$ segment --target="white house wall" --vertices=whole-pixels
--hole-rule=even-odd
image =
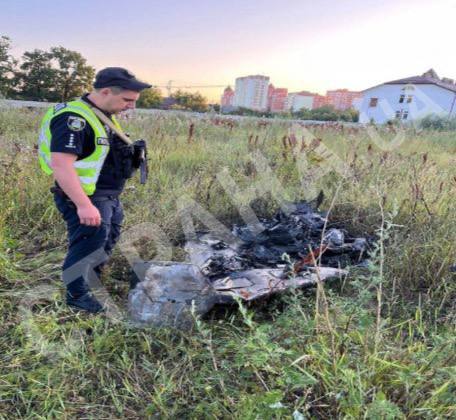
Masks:
[[[407,119],[403,122],[421,118],[429,114],[438,114],[447,116],[452,115],[456,115],[456,93],[432,84],[427,85],[382,85],[367,90],[363,92],[363,96],[359,104],[360,117],[359,121],[366,124],[372,120],[377,123],[381,124],[396,118],[396,112],[408,113]],[[371,108],[369,105],[372,98],[378,98],[377,106]],[[406,95],[403,103],[398,102],[402,94]],[[412,95],[412,102],[407,104],[407,96]]]

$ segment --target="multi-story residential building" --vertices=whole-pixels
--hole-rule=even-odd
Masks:
[[[284,88],[275,88],[271,83],[268,88],[268,94],[267,107],[269,111],[273,113],[277,113],[286,111],[286,105],[288,93],[288,89]]]
[[[287,111],[296,112],[302,109],[315,109],[326,105],[330,105],[339,110],[343,110],[357,106],[357,102],[361,100],[362,93],[343,89],[332,90],[327,92],[326,96],[306,91],[294,92],[288,94],[287,88],[275,88],[273,84],[269,84],[269,77],[260,75],[252,75],[248,76],[236,78],[234,94],[231,88],[226,88],[222,98],[222,108],[232,107],[242,107],[258,111],[285,112]]]
[[[272,96],[274,92],[275,88],[273,84],[271,82],[268,86],[267,103],[268,110],[270,108],[271,100],[272,100]]]
[[[221,108],[223,112],[226,112],[232,110],[234,106],[234,90],[229,86],[227,87],[226,87],[221,98]]]
[[[384,83],[367,89],[362,92],[363,96],[358,107],[360,114],[359,121],[364,124],[372,121],[380,124],[391,120],[412,121],[428,115],[438,115],[451,118],[456,116],[456,84],[452,79],[446,78],[440,79],[435,71],[431,69],[420,76],[413,76]]]
[[[267,110],[267,101],[268,95],[269,77],[260,75],[251,75],[249,76],[237,78],[235,82],[234,106],[248,108],[257,111],[263,111]]]
[[[328,98],[325,96],[317,94],[316,93],[313,99],[312,109],[316,109],[326,105],[328,105]]]
[[[327,99],[327,104],[332,105],[335,109],[340,110],[345,110],[354,107],[355,101],[360,99],[362,95],[362,92],[350,91],[347,89],[339,89],[327,91],[326,95]]]
[[[288,94],[287,100],[285,106],[285,110],[292,112],[296,112],[302,109],[312,109],[313,105],[314,98],[316,94],[306,91],[302,91],[300,92],[296,92]]]

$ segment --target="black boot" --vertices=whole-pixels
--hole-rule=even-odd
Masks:
[[[130,282],[130,290],[134,289],[137,285],[139,283],[145,280],[145,275],[147,271],[150,267],[151,266],[151,262],[144,262],[142,263],[136,263],[134,264],[134,268],[130,272],[129,278]]]
[[[97,299],[93,296],[91,292],[87,292],[79,297],[75,297],[69,292],[67,292],[66,299],[67,304],[73,308],[79,310],[84,310],[91,313],[98,313],[104,311],[103,307]]]
[[[134,270],[131,270],[129,277],[130,286],[130,290],[133,290],[136,286],[138,283],[142,281],[137,275]]]

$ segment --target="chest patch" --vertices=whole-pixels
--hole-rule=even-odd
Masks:
[[[98,145],[109,146],[110,142],[109,144],[109,139],[104,137],[98,137],[97,139],[97,143]]]
[[[73,131],[82,131],[85,127],[86,125],[86,121],[82,118],[74,116],[69,116],[68,120],[67,121],[68,128]]]

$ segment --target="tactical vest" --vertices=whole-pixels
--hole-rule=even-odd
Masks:
[[[85,193],[89,196],[95,192],[97,181],[110,148],[109,146],[108,135],[104,126],[96,116],[88,104],[80,100],[76,100],[65,104],[59,104],[49,109],[42,120],[40,131],[38,152],[39,156],[39,161],[41,168],[46,174],[51,175],[53,171],[50,164],[51,160],[51,156],[50,147],[52,135],[50,129],[52,119],[58,115],[68,112],[77,114],[86,120],[93,130],[94,134],[95,149],[90,155],[80,160],[75,161],[73,165],[78,176],[82,187]],[[113,115],[112,120],[115,126],[121,130],[119,123]]]

